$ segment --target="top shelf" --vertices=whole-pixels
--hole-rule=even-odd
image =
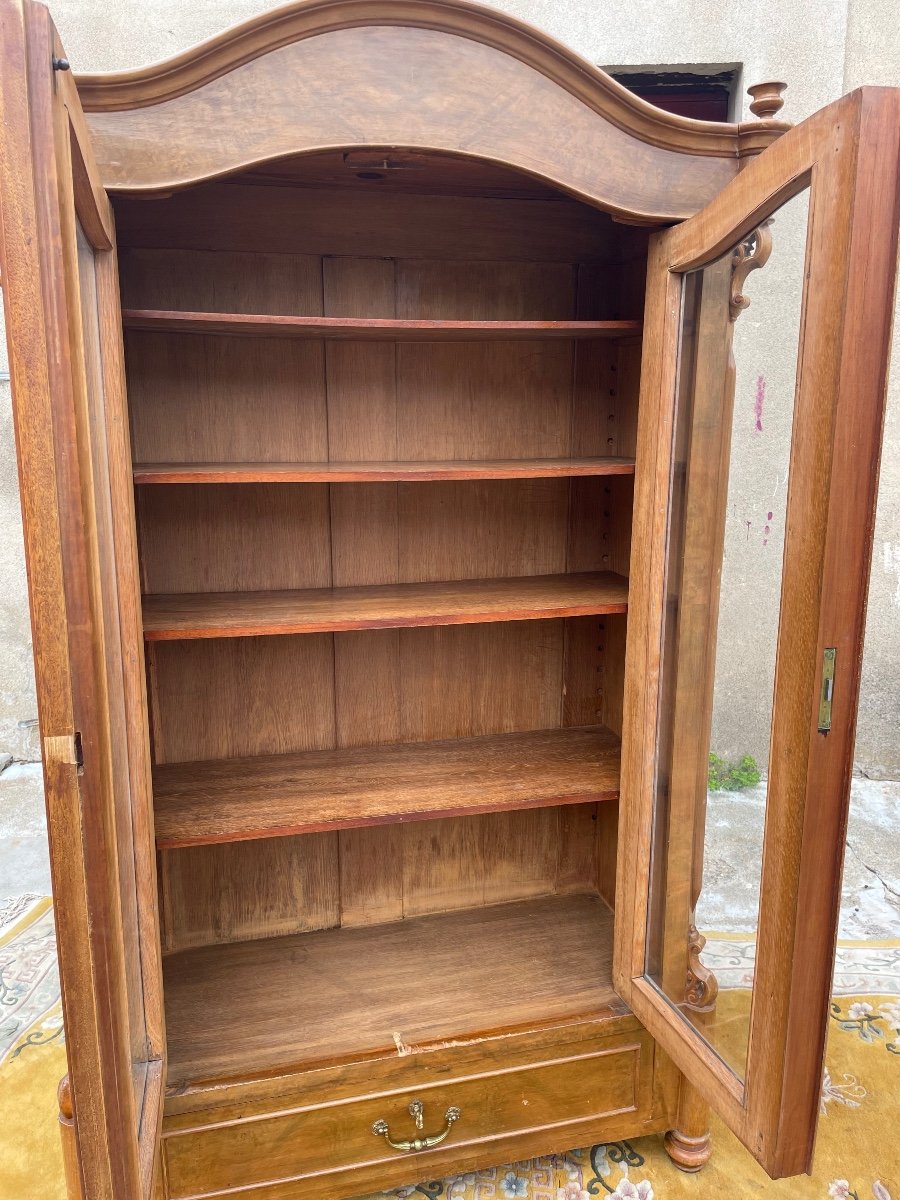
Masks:
[[[219,313],[157,310],[127,309],[123,311],[124,326],[130,329],[218,335],[329,339],[433,342],[438,341],[580,339],[617,338],[639,334],[642,327],[639,321],[490,321],[416,320]]]

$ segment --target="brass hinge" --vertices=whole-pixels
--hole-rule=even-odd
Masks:
[[[823,659],[818,721],[818,732],[826,734],[832,729],[832,707],[835,670],[836,648],[832,647],[825,647],[823,654]]]

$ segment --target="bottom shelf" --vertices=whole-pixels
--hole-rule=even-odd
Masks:
[[[378,926],[332,930],[182,951],[164,960],[169,1086],[260,1076],[289,1067],[332,1061],[537,1026],[562,1019],[598,1015],[622,1008],[611,982],[613,917],[597,894],[549,897],[414,918]]]

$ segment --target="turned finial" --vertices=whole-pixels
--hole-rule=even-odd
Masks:
[[[767,81],[747,87],[748,94],[753,98],[749,106],[751,112],[757,117],[762,120],[774,118],[783,107],[784,101],[782,94],[788,86],[786,83],[778,81]]]

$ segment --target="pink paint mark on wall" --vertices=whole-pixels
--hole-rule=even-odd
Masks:
[[[756,432],[762,432],[763,428],[762,421],[763,408],[765,399],[766,387],[766,382],[764,376],[758,375],[756,383],[756,387],[754,408],[755,422],[755,428]]]
[[[767,513],[767,522],[764,528],[763,535],[763,546],[767,546],[769,536],[771,532],[771,527],[769,523],[773,520],[773,514],[771,511]]]

